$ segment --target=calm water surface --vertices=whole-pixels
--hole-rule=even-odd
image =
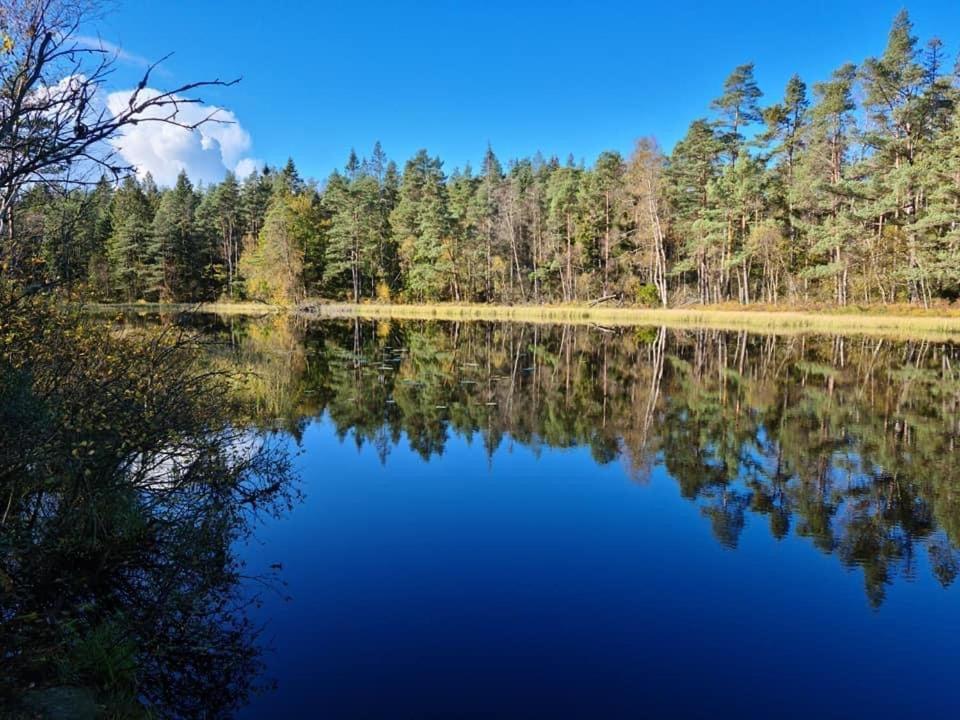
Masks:
[[[692,330],[580,328],[495,324],[269,321],[228,321],[213,328],[221,358],[256,372],[247,389],[267,432],[282,434],[296,451],[306,500],[289,515],[265,525],[244,551],[251,567],[282,562],[283,592],[266,592],[255,616],[263,625],[268,674],[279,683],[275,692],[255,699],[243,716],[353,718],[499,717],[804,717],[957,717],[960,698],[960,453],[960,349],[950,344],[820,336],[779,337]]]

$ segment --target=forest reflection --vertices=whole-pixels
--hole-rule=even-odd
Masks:
[[[777,540],[795,533],[848,568],[861,567],[869,603],[880,606],[890,583],[915,576],[924,552],[939,583],[950,585],[960,569],[960,498],[956,452],[960,414],[960,357],[954,344],[836,336],[777,336],[707,330],[625,329],[490,323],[345,321],[311,323],[289,318],[211,320],[194,316],[181,322],[201,323],[212,338],[211,358],[246,371],[241,391],[264,427],[281,428],[299,440],[309,420],[326,412],[342,438],[374,446],[384,464],[404,438],[423,460],[442,454],[451,432],[482,443],[491,455],[507,438],[535,449],[588,446],[597,464],[621,462],[635,482],[643,483],[655,468],[664,468],[686,499],[696,504],[720,544],[736,549],[748,518],[763,522]]]

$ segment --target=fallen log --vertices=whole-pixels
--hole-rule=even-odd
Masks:
[[[611,295],[606,295],[592,301],[590,301],[588,305],[591,307],[598,305],[602,303],[610,300],[619,299],[620,295],[618,294],[609,294]]]

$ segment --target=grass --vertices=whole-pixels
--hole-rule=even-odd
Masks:
[[[705,328],[724,330],[746,330],[762,333],[791,334],[811,332],[941,340],[960,340],[960,308],[945,306],[927,309],[909,305],[836,307],[830,306],[808,306],[800,308],[752,305],[748,309],[735,304],[678,308],[592,307],[581,304],[546,305],[428,304],[330,303],[312,300],[296,308],[252,302],[219,302],[192,304],[144,303],[104,304],[92,303],[84,306],[92,312],[134,311],[139,312],[202,312],[223,315],[260,315],[286,313],[312,318],[367,318],[464,321],[507,321],[531,323],[618,326],[663,326],[676,329]]]
[[[122,303],[87,303],[83,305],[86,310],[96,313],[114,313],[118,311],[126,311],[152,313],[170,313],[193,312],[210,313],[220,315],[240,315],[249,316],[280,313],[286,311],[283,306],[254,302],[226,302],[218,301],[202,303],[158,303],[144,302]]]
[[[663,326],[671,328],[709,328],[727,330],[747,330],[766,333],[791,333],[814,332],[939,339],[960,339],[960,312],[946,308],[926,311],[908,306],[896,306],[884,308],[829,308],[794,309],[730,306],[656,309],[636,308],[604,308],[581,305],[512,306],[444,304],[428,305],[372,304],[314,304],[305,307],[305,312],[312,316],[326,318],[351,317],[409,319],[513,321],[536,323],[588,324],[611,326]]]

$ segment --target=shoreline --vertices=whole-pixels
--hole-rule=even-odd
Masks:
[[[139,302],[125,303],[84,302],[79,304],[84,311],[99,314],[106,314],[120,312],[165,313],[180,313],[195,312],[207,314],[249,316],[272,315],[284,313],[290,310],[283,306],[271,304],[252,302],[215,302],[181,303]]]
[[[794,334],[816,332],[894,337],[933,338],[943,340],[960,339],[960,311],[926,310],[909,306],[871,307],[864,309],[801,309],[760,307],[750,308],[715,306],[676,308],[592,307],[585,305],[520,305],[516,306],[442,303],[434,304],[394,304],[325,302],[310,299],[297,307],[248,302],[228,303],[89,303],[82,307],[96,313],[123,312],[197,312],[224,315],[258,316],[284,314],[311,319],[363,318],[377,319],[458,321],[497,321],[554,324],[598,325],[616,327],[666,327],[674,329],[700,328],[735,331],[744,330],[765,333]]]
[[[960,315],[900,314],[887,310],[885,314],[850,311],[817,312],[808,310],[768,309],[738,309],[722,307],[681,308],[592,308],[584,305],[512,306],[442,304],[434,305],[358,304],[328,303],[297,309],[299,314],[317,318],[350,318],[467,321],[498,321],[549,324],[602,325],[614,327],[666,327],[672,329],[693,329],[700,328],[735,331],[742,330],[764,333],[795,334],[817,332],[894,337],[934,338],[939,340],[960,339]]]

